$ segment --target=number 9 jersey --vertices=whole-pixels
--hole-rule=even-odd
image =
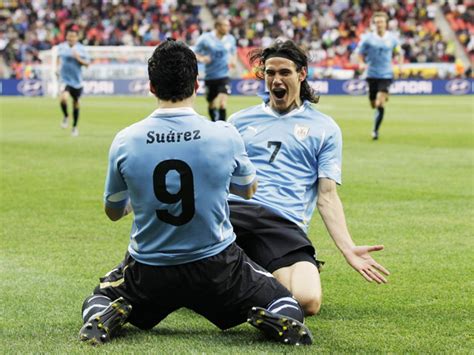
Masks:
[[[305,232],[315,208],[317,197],[317,178],[328,178],[334,180],[338,185],[341,181],[342,139],[340,129],[333,119],[315,109],[310,102],[305,101],[302,105],[286,114],[281,115],[274,111],[265,103],[242,110],[232,115],[229,120],[237,129],[243,138],[250,159],[257,169],[259,187],[252,199],[245,201],[235,195],[230,196],[231,201],[247,202],[260,205],[296,224]]]
[[[252,184],[256,178],[255,168],[249,160],[241,137],[233,126],[224,122],[211,122],[199,115],[191,108],[156,109],[149,117],[124,129],[117,134],[110,148],[108,171],[105,185],[104,202],[109,208],[123,208],[130,200],[134,213],[134,217],[128,250],[133,258],[145,264],[162,266],[188,263],[218,254],[236,240],[229,219],[229,208],[227,202],[230,186],[245,188]]]

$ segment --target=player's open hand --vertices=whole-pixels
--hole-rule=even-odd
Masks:
[[[384,249],[384,245],[376,245],[374,246],[355,246],[350,249],[345,255],[347,262],[368,281],[370,282],[374,281],[380,284],[387,283],[387,279],[383,275],[383,274],[387,276],[391,273],[379,264],[371,257],[370,252],[379,251]]]

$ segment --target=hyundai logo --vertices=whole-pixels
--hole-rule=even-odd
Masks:
[[[149,82],[146,80],[135,80],[131,82],[130,81],[129,88],[128,86],[130,92],[133,93],[143,93],[145,94],[149,92]]]
[[[256,80],[241,80],[237,85],[237,91],[240,93],[244,95],[255,95],[259,92],[263,82]]]
[[[19,82],[17,86],[17,90],[21,93],[26,96],[38,96],[43,94],[42,85],[41,81],[37,80],[23,80]]]
[[[349,80],[343,83],[343,90],[347,93],[351,95],[362,95],[366,93],[367,91],[367,83],[363,80]]]
[[[447,82],[445,87],[448,92],[454,95],[461,95],[468,94],[470,91],[471,85],[470,81],[463,79],[454,79]]]

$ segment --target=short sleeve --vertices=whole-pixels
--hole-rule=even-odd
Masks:
[[[236,165],[233,174],[231,178],[231,185],[238,186],[236,187],[244,188],[254,183],[256,176],[256,170],[254,166],[251,162],[245,149],[244,143],[241,137],[235,127],[229,125],[229,127],[232,131],[232,140],[234,151],[234,157]]]
[[[196,44],[194,48],[195,53],[202,54],[204,54],[206,51],[206,41],[204,36],[200,36],[202,37],[199,37]]]
[[[119,133],[113,141],[109,151],[109,159],[104,192],[104,202],[107,207],[115,208],[119,209],[125,207],[129,199],[128,189],[120,170],[120,164],[123,163],[124,157],[120,152],[122,139],[121,133]]]
[[[57,51],[58,55],[58,56],[62,57],[65,56],[65,46],[63,44],[59,44],[58,47]]]
[[[357,54],[364,55],[366,54],[367,47],[367,43],[366,38],[367,37],[363,36],[357,47],[355,51]]]
[[[318,178],[328,178],[335,181],[338,185],[342,183],[341,171],[342,159],[342,137],[340,129],[337,127],[328,135],[330,136],[325,137],[318,155]]]

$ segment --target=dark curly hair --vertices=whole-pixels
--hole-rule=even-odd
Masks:
[[[169,39],[159,45],[154,51],[152,56],[148,61],[148,71],[149,79],[155,91],[155,96],[161,100],[176,102],[181,101],[193,95],[195,90],[195,84],[198,73],[197,59],[194,53],[187,45],[182,42]]]
[[[283,41],[277,40],[270,46],[266,48],[258,48],[250,51],[249,56],[250,63],[256,68],[255,73],[258,78],[263,80],[265,76],[265,63],[268,58],[281,56],[281,57],[286,58],[294,62],[299,73],[303,68],[308,69],[308,55],[291,40]],[[300,96],[302,101],[306,100],[314,103],[318,103],[319,97],[315,91],[311,87],[306,79],[301,83]]]

